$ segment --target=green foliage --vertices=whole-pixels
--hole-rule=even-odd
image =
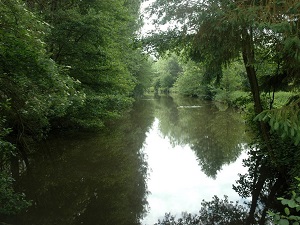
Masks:
[[[159,59],[154,65],[154,69],[156,74],[153,85],[155,90],[159,89],[160,87],[163,92],[168,93],[173,86],[175,82],[178,77],[182,72],[182,66],[181,66],[179,61],[179,57],[177,56],[173,53],[173,54],[168,55]]]
[[[28,0],[28,4],[35,10],[52,26],[46,40],[51,57],[56,63],[69,68],[68,73],[72,78],[81,82],[80,91],[85,93],[85,100],[83,104],[76,104],[70,109],[63,119],[58,119],[55,123],[60,124],[63,120],[65,125],[70,125],[84,127],[96,127],[97,125],[101,128],[107,119],[113,119],[119,116],[125,108],[131,105],[132,100],[128,99],[129,96],[140,94],[147,88],[141,83],[147,80],[149,73],[147,61],[142,53],[141,49],[136,48],[136,44],[133,40],[139,27],[139,21],[138,16],[140,1],[114,1],[110,0],[82,1],[77,2],[69,1],[62,2],[53,0],[52,4],[44,4],[43,0],[38,0],[34,6]]]
[[[11,131],[12,130],[6,127],[6,120],[1,115],[0,120],[0,169],[1,167],[0,176],[0,215],[9,215],[16,214],[30,206],[30,202],[25,199],[25,195],[21,193],[16,193],[13,188],[13,184],[14,180],[11,176],[9,169],[9,164],[12,156],[16,155],[16,147],[6,140],[7,134],[8,136]],[[7,102],[0,105],[0,108],[9,108],[8,102]]]
[[[205,93],[204,87],[202,83],[204,72],[205,71],[203,67],[203,66],[197,64],[191,61],[190,61],[183,65],[183,73],[179,76],[174,85],[176,93],[177,92],[185,96],[193,96],[202,97],[206,94]]]
[[[279,91],[274,93],[274,97],[273,108],[280,108],[284,106],[289,104],[290,100],[294,98],[294,96],[298,93],[293,92],[289,92]]]
[[[242,90],[243,79],[245,76],[245,70],[243,65],[239,63],[233,63],[224,68],[223,71],[223,76],[221,80],[219,88],[218,87],[216,95],[214,100],[228,103],[232,100],[231,94],[235,91]]]
[[[295,1],[289,1],[284,4],[274,4],[270,2],[224,1],[215,0],[211,1],[196,1],[190,2],[185,0],[165,1],[156,0],[150,7],[149,10],[152,14],[156,14],[158,19],[154,21],[157,25],[170,23],[176,23],[176,26],[166,32],[163,32],[153,35],[153,40],[149,39],[150,43],[157,48],[159,52],[166,49],[166,42],[168,42],[167,47],[176,49],[180,47],[181,51],[196,61],[201,61],[206,67],[206,71],[205,80],[212,85],[213,80],[217,86],[222,76],[218,68],[222,65],[230,66],[234,60],[239,59],[243,54],[244,66],[248,68],[247,73],[248,77],[252,77],[248,82],[242,81],[244,90],[250,90],[259,97],[259,88],[268,92],[283,89],[289,90],[291,86],[297,87],[299,79],[297,75],[299,72],[298,54],[299,50],[299,23],[297,11],[298,7]],[[228,99],[229,95],[226,90],[218,89],[217,99]],[[260,102],[260,98],[256,97],[255,107],[257,107],[257,111],[261,111]],[[292,23],[287,22],[285,15],[289,18]],[[256,82],[257,79],[260,83],[260,88]]]
[[[124,100],[123,106],[127,102],[127,98],[132,91],[134,86],[133,79],[125,64],[124,55],[120,55],[124,45],[130,50],[126,45],[128,45],[129,32],[133,29],[126,30],[132,21],[127,11],[124,1],[94,1],[89,3],[80,2],[69,5],[65,4],[55,9],[45,9],[44,13],[48,23],[52,26],[51,32],[47,39],[48,46],[52,46],[51,50],[52,58],[60,64],[70,67],[69,73],[71,77],[80,81],[86,96],[86,100],[84,105],[77,105],[75,109],[72,109],[64,120],[68,121],[70,117],[74,119],[70,120],[80,126],[88,127],[90,124],[94,128],[98,123],[100,128],[107,117],[112,118],[116,115],[118,115],[123,108],[118,106],[123,96]],[[114,108],[112,113],[106,111],[111,111],[110,107]],[[117,111],[118,108],[122,109]]]
[[[248,94],[247,93],[240,91],[244,88],[242,87],[245,80],[245,73],[243,65],[239,63],[233,63],[224,68],[222,73],[223,75],[218,85],[216,84],[215,80],[207,83],[205,77],[207,72],[203,64],[196,63],[192,61],[189,61],[183,65],[183,72],[178,78],[175,84],[174,84],[176,92],[188,96],[195,96],[200,97],[206,99],[210,99],[214,96],[214,100],[222,103],[229,104],[237,105],[237,99]]]
[[[254,216],[259,207],[275,207],[274,198],[291,184],[291,177],[299,173],[299,148],[291,143],[291,139],[296,145],[300,143],[299,118],[299,96],[282,108],[274,109],[273,95],[266,101],[261,93],[262,89],[266,93],[272,93],[279,90],[291,90],[299,87],[299,22],[299,3],[295,1],[222,1],[218,0],[206,1],[198,1],[176,0],[172,1],[156,0],[150,8],[152,14],[157,14],[156,24],[177,23],[172,30],[155,35],[154,45],[158,46],[158,51],[164,50],[166,46],[174,48],[179,48],[193,59],[202,62],[206,67],[206,83],[212,85],[215,89],[222,84],[220,66],[229,65],[235,60],[242,56],[248,82],[242,81],[244,91],[251,91],[253,108],[248,112],[248,116],[253,118],[257,116],[254,122],[249,119],[248,123],[254,134],[261,136],[256,139],[251,151],[251,156],[248,162],[249,173],[241,178],[242,185],[237,189],[242,196],[252,196],[251,210],[246,224],[253,224],[255,220]],[[217,99],[230,99],[230,90],[225,88],[232,82],[226,82],[226,77],[223,81],[223,88],[217,89]],[[263,208],[261,215],[261,224],[265,221]],[[241,100],[247,103],[249,98]],[[279,136],[274,131],[279,132]]]
[[[1,40],[4,44],[0,46],[1,63],[0,68],[0,84],[4,87],[1,91],[2,100],[11,99],[12,107],[7,116],[8,121],[12,123],[12,128],[17,130],[19,126],[25,127],[25,133],[39,137],[45,135],[51,126],[59,127],[64,126],[80,126],[89,127],[89,125],[102,127],[105,121],[119,116],[123,110],[129,107],[132,101],[129,97],[138,92],[141,94],[146,88],[147,76],[151,73],[145,57],[140,49],[136,48],[134,41],[135,31],[139,28],[138,15],[140,1],[82,1],[75,3],[71,1],[53,1],[48,5],[42,0],[34,1],[26,1],[27,5],[19,1],[5,0],[1,2],[1,28],[0,32]]]
[[[261,113],[255,117],[255,120],[264,121],[264,122],[268,122],[272,130],[272,131],[277,132],[281,135],[282,139],[288,137],[293,140],[294,144],[297,145],[300,143],[300,139],[299,108],[299,100],[296,100],[278,109],[276,109],[266,110]]]
[[[133,95],[137,97],[142,95],[147,91],[148,91],[151,86],[152,82],[152,77],[154,76],[154,72],[152,68],[153,64],[154,63],[152,58],[145,55],[141,55],[139,51],[135,51],[129,63],[127,64],[131,63],[131,65],[129,69],[131,73],[134,77],[134,81],[135,85],[133,92]]]
[[[97,130],[105,127],[104,121],[108,121],[112,119],[116,119],[120,117],[120,112],[124,111],[132,105],[133,99],[129,97],[126,98],[122,95],[107,94],[103,95],[98,95],[94,92],[90,93],[89,92],[89,96],[85,101],[83,105],[79,107],[74,109],[67,118],[71,123],[66,125],[72,126],[74,124],[82,128],[88,129]]]
[[[13,215],[18,213],[27,208],[31,205],[31,203],[25,199],[25,195],[22,193],[16,193],[13,188],[13,181],[14,181],[11,177],[4,173],[0,173],[0,215]]]
[[[5,168],[9,162],[11,157],[11,156],[16,154],[16,150],[15,146],[11,143],[5,140],[6,136],[10,134],[12,131],[12,129],[8,128],[6,122],[7,124],[7,120],[2,116],[0,118],[0,167]],[[4,103],[0,103],[0,109],[7,108],[9,108],[9,101],[8,101]]]
[[[2,213],[16,213],[28,205],[24,200],[24,196],[15,193],[12,186],[13,180],[10,176],[12,168],[11,159],[15,158],[17,162],[28,164],[27,153],[34,151],[31,144],[33,140],[39,140],[47,135],[51,128],[73,127],[96,128],[102,128],[107,120],[118,118],[122,112],[132,105],[133,100],[132,96],[137,93],[141,94],[149,84],[147,76],[151,73],[149,64],[141,49],[137,47],[134,41],[139,24],[139,13],[140,1],[115,0],[75,1],[71,0],[61,1],[53,0],[49,1],[39,0],[32,1],[20,0],[0,0],[0,104],[4,103],[0,110],[1,115],[0,128],[0,190]]]
[[[0,37],[4,44],[0,47],[1,62],[0,67],[0,83],[2,87],[0,98],[2,102],[10,99],[11,108],[4,112],[8,121],[9,125],[15,132],[22,127],[24,135],[28,134],[39,138],[44,135],[44,131],[48,129],[50,124],[50,119],[66,115],[66,110],[76,102],[80,104],[85,97],[75,88],[80,84],[65,74],[65,69],[57,66],[54,61],[48,58],[46,51],[46,47],[43,39],[47,30],[48,26],[35,15],[31,12],[19,1],[7,1],[1,1],[1,14],[5,15],[1,18],[2,28],[0,31]]]
[[[278,212],[277,213],[270,211],[268,213],[272,218],[274,223],[280,225],[289,225],[287,224],[299,225],[300,221],[300,216],[296,216],[299,214],[300,210],[300,198],[299,194],[300,188],[300,184],[298,184],[298,188],[296,191],[292,191],[292,195],[290,199],[282,198],[278,198],[278,200],[280,200],[282,205],[285,206],[284,210],[284,214],[282,214]],[[300,178],[296,178],[299,183],[300,179]]]

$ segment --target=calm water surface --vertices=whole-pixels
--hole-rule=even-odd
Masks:
[[[202,199],[211,200],[213,195],[223,196],[228,195],[230,200],[239,200],[239,196],[231,189],[233,183],[238,178],[237,174],[245,171],[241,164],[245,147],[244,124],[239,114],[230,109],[220,111],[214,104],[193,99],[164,97],[149,97],[137,102],[131,112],[126,117],[103,132],[99,133],[60,135],[53,137],[40,148],[41,155],[34,157],[32,171],[21,179],[19,186],[33,202],[33,206],[26,212],[14,220],[15,224],[31,225],[100,224],[124,225],[145,224],[153,224],[167,212],[180,215],[181,211],[196,212],[200,209]]]
[[[246,157],[245,153],[241,153],[234,162],[224,165],[216,175],[212,177],[202,171],[199,165],[199,159],[194,151],[188,144],[184,145],[172,145],[170,139],[162,135],[159,130],[159,120],[156,118],[149,133],[147,135],[144,151],[147,156],[147,160],[150,171],[149,172],[148,189],[152,193],[148,195],[149,212],[147,216],[142,220],[142,224],[154,224],[158,218],[162,219],[165,212],[170,212],[174,215],[180,216],[183,211],[194,213],[198,212],[200,208],[200,204],[203,199],[207,200],[211,200],[214,195],[222,196],[227,195],[232,200],[240,200],[238,194],[232,190],[232,185],[238,178],[238,173],[246,172],[246,169],[242,167],[242,159]]]

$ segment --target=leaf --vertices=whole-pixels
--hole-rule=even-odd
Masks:
[[[283,205],[287,205],[289,201],[290,200],[284,199],[282,199],[281,202]]]
[[[286,207],[284,210],[286,215],[289,216],[290,215],[290,211],[289,208]]]
[[[274,212],[270,211],[268,211],[268,215],[271,217],[274,217],[276,214]]]
[[[264,112],[263,112],[259,114],[252,120],[257,121],[261,121],[264,115]]]
[[[279,221],[280,219],[280,215],[276,214],[274,217],[275,221]]]
[[[286,219],[280,219],[279,223],[277,224],[282,225],[289,225],[289,221]]]
[[[262,119],[262,121],[267,121],[269,118],[269,114],[268,115],[267,111]]]
[[[274,129],[277,130],[278,130],[279,126],[279,123],[276,121],[274,125]]]
[[[295,135],[295,131],[292,127],[291,129],[291,136],[293,137]]]
[[[284,122],[283,127],[284,125],[284,130],[287,134],[288,130],[288,126],[287,122]]]
[[[270,126],[273,127],[274,126],[274,122],[275,122],[273,117],[272,117],[269,122]]]
[[[296,146],[299,144],[300,140],[300,135],[297,135],[297,136],[294,143]]]
[[[289,216],[289,218],[288,216],[289,220],[295,220],[296,221],[300,220],[300,217],[298,216]]]
[[[296,203],[294,200],[289,200],[288,202],[288,206],[291,208],[295,208],[299,205],[297,204]]]

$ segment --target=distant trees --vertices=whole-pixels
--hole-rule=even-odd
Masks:
[[[183,95],[187,96],[202,97],[206,98],[205,94],[203,82],[203,75],[205,71],[205,70],[201,64],[198,64],[192,61],[189,61],[184,64],[183,65],[183,72],[178,78],[174,84],[174,87],[177,92]]]
[[[181,74],[183,70],[181,65],[180,64],[179,57],[174,54],[173,54],[160,58],[154,65],[154,70],[156,74],[154,78],[153,79],[153,86],[156,93],[159,89],[163,92],[165,93],[169,93],[179,75]]]
[[[211,72],[203,62],[196,62],[190,59],[183,59],[183,57],[177,56],[174,54],[166,55],[160,58],[153,64],[156,74],[153,79],[152,87],[156,92],[159,90],[166,93],[170,90],[173,92],[186,96],[199,97],[205,99],[214,100],[226,103],[229,103],[236,96],[230,96],[235,94],[234,92],[248,91],[249,89],[245,70],[241,61],[237,61],[231,64],[222,67],[220,73],[220,81],[216,76],[215,78],[209,77]]]

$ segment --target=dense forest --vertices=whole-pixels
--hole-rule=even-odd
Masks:
[[[295,0],[254,1],[228,0],[156,0],[147,9],[157,28],[141,38],[140,31],[143,23],[140,11],[142,0],[0,0],[0,206],[0,217],[18,214],[32,203],[14,186],[16,180],[31,167],[30,156],[36,153],[35,145],[46,138],[51,132],[68,130],[101,131],[110,122],[118,119],[131,108],[136,98],[149,91],[152,95],[173,93],[217,102],[221,111],[233,106],[243,113],[252,141],[244,166],[249,168],[248,174],[242,174],[233,188],[242,197],[251,199],[246,208],[215,197],[212,202],[203,202],[199,215],[187,214],[177,221],[169,214],[160,224],[267,224],[271,219],[278,224],[299,224],[300,197],[298,187],[300,172],[299,76],[300,70],[300,3]],[[167,30],[158,28],[165,23],[171,25]]]
[[[120,117],[124,111],[132,105],[134,97],[142,94],[149,82],[147,77],[150,72],[151,65],[136,38],[141,25],[139,17],[140,1],[128,0],[121,1],[107,0],[78,1],[68,0],[0,0],[0,7],[0,101],[1,105],[0,136],[0,166],[1,170],[0,183],[0,214],[7,215],[17,213],[29,204],[21,193],[14,193],[13,182],[21,173],[30,168],[30,155],[36,152],[33,144],[46,138],[49,132],[57,130],[76,129],[98,130],[104,127],[106,122]]]

